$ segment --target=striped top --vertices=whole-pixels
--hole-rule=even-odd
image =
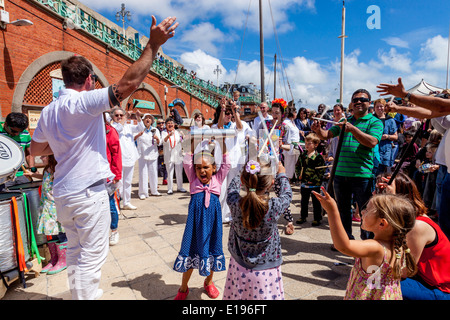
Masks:
[[[374,164],[374,150],[361,144],[354,138],[353,134],[346,132],[344,135],[344,139],[337,165],[335,175],[350,177],[354,177],[371,178]],[[383,133],[383,125],[381,121],[371,114],[370,113],[365,116],[357,119],[352,116],[346,120],[363,132],[372,136],[376,137],[379,142]],[[339,136],[340,134],[340,126],[334,126],[329,129],[334,137]]]
[[[4,128],[4,122],[0,122],[0,134],[2,134],[8,137],[13,139],[15,141],[22,147],[25,153],[25,149],[30,147],[31,143],[31,137],[28,131],[26,130],[25,130],[18,135],[14,136],[9,135]]]

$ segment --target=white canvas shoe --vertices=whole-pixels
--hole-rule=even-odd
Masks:
[[[130,203],[127,204],[122,207],[122,209],[127,210],[135,210],[138,208]]]

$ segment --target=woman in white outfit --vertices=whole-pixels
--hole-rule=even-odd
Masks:
[[[295,168],[300,152],[298,149],[294,148],[294,143],[299,143],[300,139],[299,128],[295,125],[294,120],[296,118],[297,114],[295,107],[287,107],[285,113],[285,118],[283,122],[283,125],[285,129],[285,135],[282,147],[283,151],[284,160],[284,164],[286,171],[286,175],[289,179],[293,178],[295,172]]]
[[[136,114],[138,123],[135,126],[132,122],[127,124],[127,116],[122,108],[116,107],[111,110],[111,116],[113,120],[112,125],[118,132],[122,154],[122,184],[120,192],[123,203],[122,209],[134,210],[137,208],[130,203],[131,197],[131,187],[133,176],[135,162],[138,160],[139,156],[134,140],[134,136],[145,129],[142,121],[140,112],[137,109]]]
[[[137,142],[137,147],[139,155],[139,197],[142,201],[149,196],[148,188],[150,187],[151,196],[162,196],[157,190],[158,174],[158,155],[159,157],[158,147],[161,142],[161,137],[158,129],[152,127],[155,118],[150,114],[146,113],[143,117],[143,122],[145,129],[137,134],[135,138]]]
[[[163,145],[164,155],[164,160],[166,168],[168,175],[168,195],[173,194],[173,180],[174,170],[176,175],[177,187],[177,191],[184,193],[187,192],[183,187],[183,165],[182,144],[181,146],[182,140],[181,134],[175,129],[175,121],[171,118],[166,118],[166,131],[163,131],[161,137]]]
[[[242,159],[242,150],[241,146],[245,141],[243,126],[238,112],[237,111],[237,106],[234,101],[227,101],[226,99],[222,99],[219,106],[216,110],[218,117],[218,122],[210,127],[213,129],[232,129],[236,130],[236,135],[233,137],[225,138],[223,143],[226,143],[226,148],[230,158],[231,167],[226,177],[222,183],[221,193],[219,199],[221,204],[222,214],[222,222],[227,223],[231,221],[231,211],[226,201],[227,197],[227,189],[232,180],[239,172],[243,164]],[[221,164],[221,161],[216,156],[216,165],[218,168]],[[234,117],[235,122],[231,121]]]

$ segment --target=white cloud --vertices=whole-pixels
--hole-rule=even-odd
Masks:
[[[391,48],[387,53],[382,50],[381,49],[378,53],[378,57],[381,61],[384,66],[391,68],[395,70],[407,73],[411,73],[411,60],[408,56],[410,55],[408,54],[399,54],[395,48]]]
[[[217,54],[218,48],[216,44],[220,44],[229,41],[229,38],[220,30],[214,27],[214,25],[208,22],[206,22],[194,26],[191,28],[183,32],[180,38],[180,41],[186,43],[190,47],[194,48],[198,48],[209,53],[213,54]]]
[[[409,48],[409,46],[408,42],[398,37],[389,37],[387,38],[381,39],[386,42],[388,45],[397,47],[402,48]]]
[[[295,79],[296,82],[306,84],[320,84],[325,82],[327,78],[327,73],[323,69],[320,64],[314,61],[306,59],[305,57],[295,57],[292,64],[288,65],[286,69],[286,74],[289,79]]]
[[[422,46],[421,51],[420,49],[421,61],[417,64],[428,69],[446,69],[447,65],[447,61],[448,45],[447,39],[442,37],[441,35],[439,35],[427,40]]]

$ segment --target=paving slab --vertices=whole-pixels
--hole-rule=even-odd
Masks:
[[[167,188],[160,177],[158,187],[162,196],[158,197],[151,196],[141,201],[138,196],[138,173],[136,165],[132,187],[132,203],[138,210],[123,210],[119,220],[120,239],[118,244],[110,248],[107,260],[102,269],[102,276],[100,287],[105,291],[102,300],[173,300],[181,283],[181,274],[171,269],[180,247],[188,212],[189,194],[176,192],[172,195],[167,195]],[[320,226],[316,227],[311,226],[312,210],[308,221],[301,225],[295,225],[294,235],[285,235],[284,228],[286,222],[282,217],[279,221],[279,230],[281,237],[283,263],[281,267],[286,300],[342,300],[343,298],[353,259],[330,249],[332,243],[326,214]],[[17,281],[12,283],[2,299],[7,300],[71,300],[67,279],[67,271],[63,271],[52,276],[43,274],[35,278],[33,274],[26,274],[26,289]],[[187,300],[211,300],[206,294],[203,288],[203,279],[195,269],[189,282],[190,292]],[[300,186],[293,186],[293,200],[291,204],[291,211],[295,220],[299,218],[300,210]],[[218,299],[222,299],[222,295],[227,271],[214,273],[214,281],[221,293]],[[228,263],[230,256],[227,246],[229,225],[223,224],[223,248]],[[359,223],[353,222],[354,236],[359,238]],[[184,188],[189,191],[189,185],[185,182]],[[334,265],[340,263],[345,265]]]

